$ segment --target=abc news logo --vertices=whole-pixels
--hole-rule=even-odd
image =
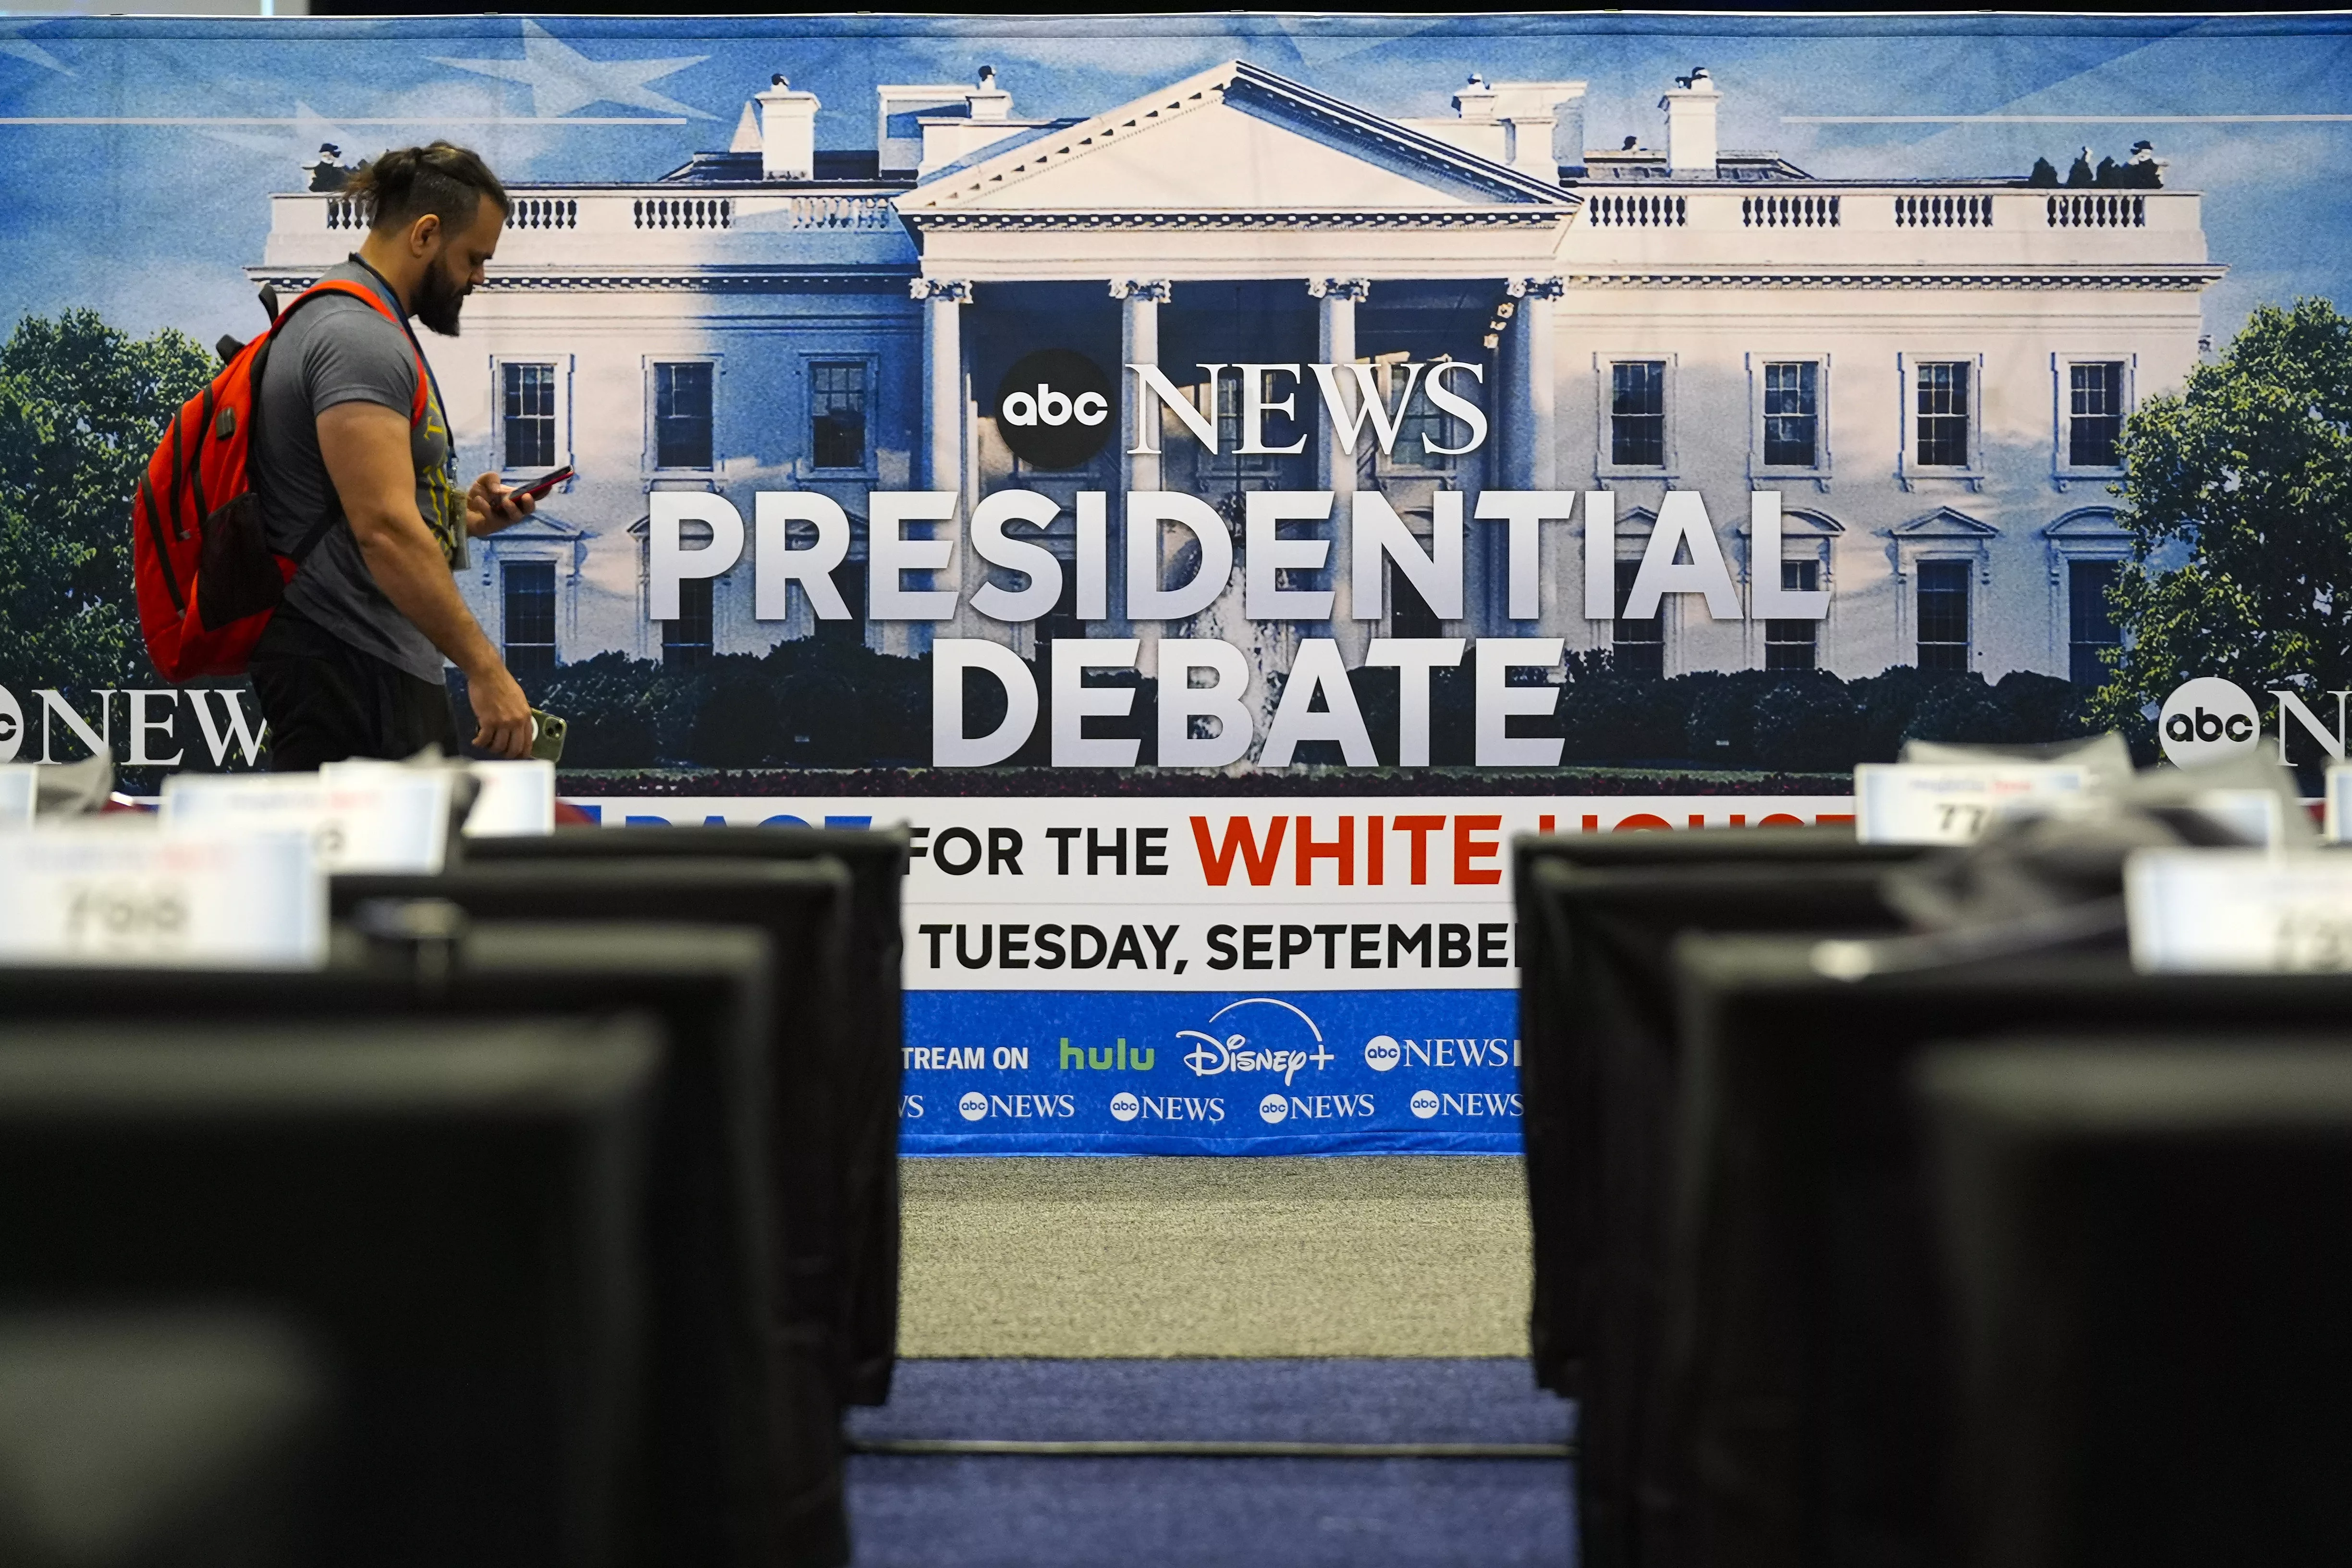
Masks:
[[[1014,363],[998,384],[995,415],[1003,439],[1024,462],[1040,470],[1066,470],[1084,466],[1102,449],[1112,430],[1112,388],[1105,373],[1089,359],[1070,350],[1050,349],[1030,353]]]

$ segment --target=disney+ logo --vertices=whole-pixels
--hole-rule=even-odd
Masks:
[[[1260,1032],[1272,1028],[1277,1044],[1270,1046],[1229,1025],[1224,1034],[1189,1029],[1178,1031],[1178,1039],[1193,1042],[1181,1060],[1197,1077],[1217,1076],[1229,1072],[1277,1072],[1288,1087],[1301,1068],[1311,1064],[1319,1072],[1335,1058],[1326,1047],[1319,1026],[1297,1005],[1276,998],[1258,997],[1234,1002],[1217,1011],[1208,1021],[1213,1026],[1242,1008],[1275,1008],[1272,1014],[1252,1015]]]

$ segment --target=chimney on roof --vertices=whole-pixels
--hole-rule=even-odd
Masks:
[[[1716,174],[1717,153],[1717,112],[1721,95],[1714,86],[1706,68],[1696,67],[1689,77],[1676,79],[1675,86],[1664,93],[1659,105],[1667,114],[1667,168],[1673,175],[1711,177]]]
[[[1582,165],[1582,104],[1587,84],[1574,80],[1522,81],[1506,80],[1492,84],[1490,114],[1507,129],[1502,160],[1519,171],[1551,184],[1559,178],[1562,165]]]
[[[996,68],[984,64],[980,68],[975,88],[966,94],[969,119],[976,120],[1003,120],[1009,117],[1012,104],[1011,94],[998,86]]]
[[[814,93],[793,90],[786,77],[779,72],[772,77],[771,88],[756,96],[760,120],[760,148],[762,157],[762,177],[771,180],[807,180],[814,177],[814,119],[821,103]]]
[[[1460,121],[1465,123],[1483,124],[1494,122],[1496,94],[1479,72],[1471,72],[1462,89],[1458,89],[1451,102]]]

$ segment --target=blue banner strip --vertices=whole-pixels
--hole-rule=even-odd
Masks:
[[[1503,990],[1252,993],[918,991],[908,993],[900,1145],[907,1154],[1181,1154],[1517,1153],[1521,1148],[1516,992]]]

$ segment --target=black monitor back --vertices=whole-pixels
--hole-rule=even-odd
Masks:
[[[1761,827],[1715,827],[1598,833],[1521,835],[1513,839],[1514,886],[1523,886],[1528,868],[1538,862],[1563,861],[1595,869],[1656,866],[1832,864],[1900,864],[1932,851],[1922,846],[1868,842],[1859,839],[1851,823]]]
[[[156,1016],[101,1024],[37,1022],[17,1015],[0,1029],[0,1293],[14,1307],[123,1312],[263,1312],[287,1321],[334,1386],[331,1439],[311,1475],[317,1564],[604,1564],[619,1560],[624,1455],[643,1280],[632,1234],[662,1035],[651,1019],[390,1022],[188,1024]],[[233,1413],[187,1437],[216,1442],[243,1417]],[[136,1562],[230,1561],[161,1551]],[[166,1462],[117,1447],[110,1465]],[[110,1440],[133,1444],[138,1428],[127,1423]]]
[[[457,905],[474,919],[555,921],[678,921],[751,927],[766,934],[773,965],[770,1082],[771,1216],[779,1227],[772,1241],[779,1351],[802,1376],[847,1397],[854,1373],[844,1257],[877,1246],[871,1237],[856,1247],[842,1232],[846,1184],[838,1137],[845,1114],[843,1043],[853,1037],[843,969],[851,884],[846,869],[830,857],[808,862],[763,862],[731,859],[586,859],[461,866],[441,876],[343,876],[331,882],[331,911],[341,919],[375,900],[441,900]]]
[[[843,1233],[849,1245],[841,1260],[846,1284],[846,1352],[852,1369],[847,1395],[853,1404],[879,1404],[887,1401],[897,1342],[899,1266],[898,1120],[903,1065],[902,898],[910,839],[904,830],[703,826],[561,828],[547,836],[467,839],[465,853],[469,863],[542,862],[585,858],[707,858],[804,861],[830,858],[848,868],[852,880],[850,927],[845,975],[851,1034],[843,1047],[842,1111],[835,1145],[844,1160]]]
[[[465,934],[446,973],[401,949],[372,945],[339,931],[336,962],[323,972],[264,973],[0,968],[0,1025],[27,1017],[322,1019],[421,1015],[471,1016],[634,1008],[655,1015],[666,1031],[640,1246],[646,1262],[648,1391],[640,1444],[648,1550],[664,1561],[765,1566],[778,1541],[813,1542],[807,1561],[827,1561],[844,1531],[830,1396],[780,1375],[772,1331],[766,1060],[772,1026],[768,942],[755,931],[724,927],[480,922]],[[786,1476],[824,1478],[794,1489],[781,1484]]]
[[[2222,1047],[2191,1035],[2041,1037],[1932,1053],[1922,1072],[1958,1347],[1956,1459],[1948,1515],[1959,1563],[1992,1567],[2345,1561],[2352,1546],[2342,1502],[2352,1484],[2352,1446],[2342,1415],[2352,1400],[2352,1342],[2344,1326],[2352,1289],[2352,1030],[2321,1037],[2237,1037]]]
[[[1942,1373],[1952,1354],[1910,1074],[1927,1041],[2025,1029],[2210,1029],[2224,1034],[2333,1026],[2352,1014],[2352,976],[2139,975],[2121,953],[2039,954],[1837,980],[1821,973],[1806,940],[1685,937],[1676,957],[1684,985],[1685,1084],[1678,1125],[1658,1471],[1670,1474],[1676,1547],[1695,1561],[1791,1563],[1926,1560],[1938,1547],[1935,1511],[1949,1415]]]
[[[0,1310],[0,1562],[20,1568],[139,1568],[154,1563],[236,1563],[241,1568],[299,1568],[328,1557],[320,1513],[333,1384],[316,1347],[280,1313],[204,1307]]]
[[[1580,1399],[1579,1527],[1583,1561],[1606,1568],[1643,1561],[1637,1499],[1643,1428],[1655,1373],[1658,1317],[1664,1303],[1666,1194],[1678,1078],[1674,942],[1686,931],[1868,933],[1900,926],[1878,892],[1885,862],[1860,858],[1589,866],[1564,857],[1525,861],[1519,900],[1535,936],[1522,950],[1521,1074],[1535,1267],[1530,1332],[1539,1382]]]

